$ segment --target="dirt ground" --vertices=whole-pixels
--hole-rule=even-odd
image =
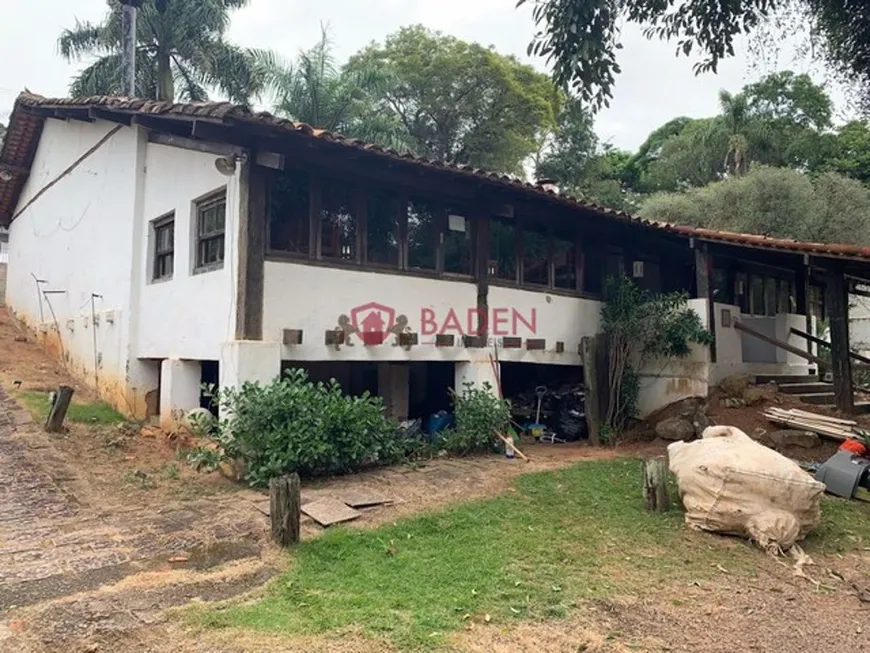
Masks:
[[[0,650],[26,653],[119,651],[163,653],[293,651],[393,651],[392,646],[351,631],[306,638],[274,637],[250,632],[189,630],[171,609],[197,601],[219,601],[253,597],[291,561],[268,543],[263,493],[232,483],[218,474],[196,474],[178,456],[179,443],[156,430],[74,425],[62,436],[46,436],[13,401],[17,391],[47,391],[68,382],[83,401],[94,397],[49,357],[0,309],[0,406]],[[838,652],[870,649],[870,604],[860,602],[846,579],[858,578],[869,583],[870,551],[819,560],[811,573],[823,580],[822,590],[793,575],[790,568],[762,557],[752,587],[722,572],[721,582],[665,587],[651,595],[580,605],[569,618],[538,623],[478,624],[452,637],[454,650],[478,652],[539,651],[789,651]],[[597,450],[583,445],[522,445],[531,463],[494,456],[461,460],[437,459],[421,466],[388,468],[303,485],[303,502],[351,489],[365,489],[389,496],[393,504],[366,512],[352,527],[367,528],[459,501],[499,494],[517,474],[563,467],[581,459],[663,453],[666,442],[640,442]],[[709,406],[713,422],[735,425],[751,434],[772,427],[760,415],[760,407],[727,409],[713,396]],[[306,518],[302,539],[317,537],[323,530]],[[824,460],[827,448],[800,454]],[[774,398],[787,405],[791,398]]]

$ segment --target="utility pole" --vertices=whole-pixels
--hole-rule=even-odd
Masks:
[[[143,0],[120,0],[122,5],[121,30],[122,61],[121,66],[121,94],[128,97],[135,97],[136,62],[137,24],[137,11]]]

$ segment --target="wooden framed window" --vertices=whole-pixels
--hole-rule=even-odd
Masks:
[[[269,234],[268,249],[275,251],[304,255],[309,255],[310,235],[310,223],[311,187],[309,175],[305,172],[293,170],[274,174],[271,179],[269,193]]]
[[[321,245],[320,254],[322,258],[349,261],[357,261],[357,221],[355,213],[356,194],[354,187],[350,184],[336,180],[325,180],[322,186],[320,213]]]
[[[380,189],[374,189],[367,195],[366,228],[366,263],[385,266],[395,269],[399,267],[400,237],[400,198],[394,193]]]
[[[439,229],[438,210],[436,206],[430,202],[419,200],[412,200],[408,205],[407,230],[407,245],[408,251],[406,268],[419,270],[436,271],[438,267],[438,239]]]
[[[523,254],[522,279],[523,284],[542,286],[549,286],[549,272],[550,266],[549,241],[547,229],[541,225],[523,224],[522,235],[522,250]]]
[[[499,218],[492,218],[490,224],[489,253],[489,274],[495,278],[517,283],[517,238],[515,225],[513,221]]]
[[[220,194],[199,202],[196,207],[196,244],[195,271],[206,271],[223,267],[225,248],[226,196],[225,191]]]
[[[471,223],[460,209],[449,208],[444,215],[444,228],[441,238],[441,242],[443,253],[443,271],[447,273],[468,276],[472,275],[472,250]]]
[[[559,238],[554,236],[553,246],[555,274],[554,279],[554,287],[558,289],[571,290],[577,290],[579,286],[578,280],[579,276],[578,272],[579,268],[578,250],[575,243],[571,240]]]
[[[152,222],[152,236],[154,245],[153,253],[152,281],[172,279],[174,270],[174,229],[175,215],[173,213]]]

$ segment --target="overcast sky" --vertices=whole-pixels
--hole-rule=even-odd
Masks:
[[[535,29],[528,8],[515,9],[516,0],[292,0],[251,0],[250,7],[234,13],[229,38],[242,46],[272,49],[289,58],[318,41],[321,22],[328,22],[341,61],[372,40],[378,40],[402,26],[418,22],[461,38],[495,46],[499,52],[511,53],[543,70],[545,62],[530,60],[524,53]],[[693,75],[691,59],[675,57],[673,44],[646,41],[637,29],[629,28],[623,34],[624,49],[619,56],[623,73],[618,77],[612,105],[597,118],[598,136],[622,148],[636,148],[652,130],[677,115],[700,117],[712,115],[717,109],[717,92],[721,89],[737,90],[751,78],[744,51],[722,65],[718,74]],[[24,88],[46,96],[65,96],[70,78],[82,64],[66,64],[57,53],[57,37],[64,27],[72,27],[77,20],[101,21],[106,9],[105,0],[30,0],[7,10],[0,26],[0,121],[6,122],[16,94]]]

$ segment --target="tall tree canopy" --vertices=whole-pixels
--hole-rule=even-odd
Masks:
[[[620,71],[616,53],[620,50],[619,29],[624,22],[640,25],[647,36],[677,41],[677,51],[687,55],[697,51],[705,57],[696,67],[697,71],[716,71],[720,59],[734,55],[735,41],[742,34],[756,32],[769,25],[772,18],[788,18],[788,25],[803,24],[815,38],[816,48],[811,51],[824,60],[834,69],[870,95],[870,14],[863,3],[852,0],[747,0],[728,2],[719,0],[532,0],[519,0],[519,4],[532,3],[534,19],[540,29],[529,48],[530,52],[546,56],[551,63],[557,83],[572,86],[581,97],[599,106],[608,102],[616,76]]]
[[[506,172],[521,172],[523,162],[536,151],[541,134],[554,124],[560,102],[560,94],[550,79],[512,57],[501,55],[491,49],[417,26],[404,28],[389,36],[383,44],[372,44],[350,59],[346,67],[347,73],[376,72],[386,82],[372,98],[375,109],[384,116],[396,116],[405,127],[411,148],[420,155]]]
[[[337,64],[327,29],[323,28],[320,41],[310,49],[300,52],[294,63],[286,63],[271,52],[259,51],[254,53],[259,73],[266,87],[274,96],[274,112],[288,118],[349,136],[391,147],[407,147],[408,138],[403,125],[397,116],[376,111],[372,98],[377,98],[386,84],[385,76],[376,70],[359,67],[354,70],[344,69]]]
[[[654,195],[645,201],[640,210],[644,217],[676,223],[819,242],[840,242],[870,245],[870,190],[857,181],[832,172],[824,173],[815,177],[790,169],[759,166],[742,177],[734,177],[683,193],[667,193]]]
[[[260,88],[251,54],[225,41],[231,11],[248,5],[248,0],[146,0],[138,11],[136,59],[136,92],[140,97],[172,101],[177,97],[182,100],[195,101],[207,99],[209,88],[217,88],[234,102],[247,102]],[[101,24],[77,21],[74,28],[64,30],[59,39],[60,53],[69,61],[76,61],[86,57],[96,57],[95,61],[82,70],[71,83],[70,92],[73,96],[120,95],[121,4],[116,0],[107,0],[108,13]]]
[[[626,183],[637,192],[669,191],[701,186],[730,175],[743,175],[754,165],[760,164],[812,171],[837,170],[846,173],[846,161],[839,167],[830,163],[839,150],[837,137],[832,131],[832,103],[824,88],[816,84],[807,76],[784,71],[769,75],[735,93],[720,92],[720,114],[704,119],[677,118],[654,130],[626,168]],[[842,146],[843,155],[851,160],[848,146]]]

